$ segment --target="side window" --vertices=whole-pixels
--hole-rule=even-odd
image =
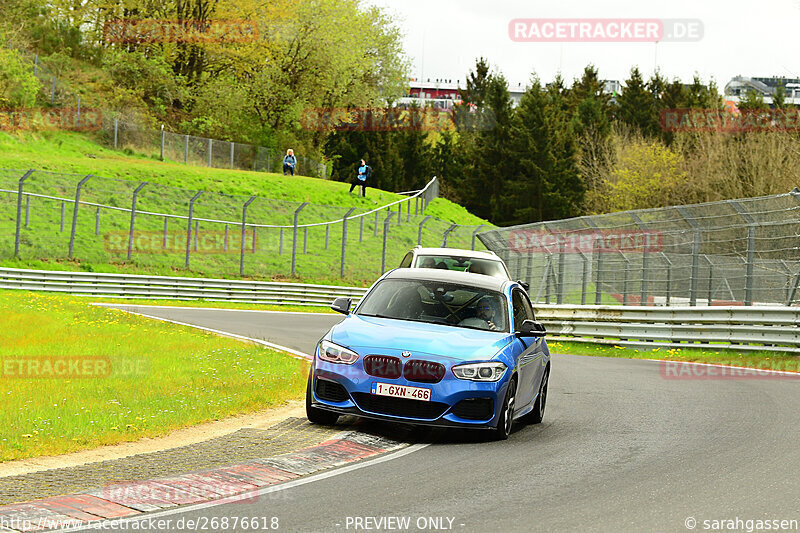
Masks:
[[[400,264],[400,268],[407,268],[411,267],[411,262],[413,257],[413,253],[409,251],[403,259]]]
[[[514,326],[515,330],[518,330],[523,321],[527,319],[533,320],[534,318],[532,307],[526,296],[521,290],[515,289],[512,294],[512,304],[514,319]]]

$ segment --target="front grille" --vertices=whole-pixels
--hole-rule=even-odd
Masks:
[[[491,418],[494,413],[494,403],[492,398],[471,398],[460,401],[453,409],[453,414],[461,418],[473,420],[486,420]]]
[[[369,355],[364,358],[363,365],[365,372],[370,375],[383,378],[392,379],[399,378],[402,374],[402,363],[399,358],[390,356],[378,355]]]
[[[448,404],[437,402],[432,402],[400,398],[396,398],[376,395],[365,393],[353,393],[353,397],[355,401],[362,410],[381,414],[431,420],[439,418],[448,408]]]
[[[406,363],[404,367],[404,378],[410,381],[429,383],[437,383],[442,380],[445,374],[445,368],[442,364],[434,362],[419,360],[411,360]]]
[[[349,400],[349,396],[345,388],[337,382],[316,378],[315,393],[318,398],[325,401],[336,402],[341,402]]]

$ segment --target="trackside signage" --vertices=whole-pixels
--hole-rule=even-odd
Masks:
[[[649,252],[657,252],[663,250],[664,244],[664,235],[658,230],[597,230],[589,229],[583,230],[561,231],[518,229],[510,232],[508,238],[508,248],[517,253],[560,253]]]

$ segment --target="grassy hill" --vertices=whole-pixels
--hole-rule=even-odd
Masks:
[[[13,259],[16,194],[0,194],[0,262],[3,266],[193,276],[239,277],[240,221],[244,202],[253,195],[258,197],[248,208],[248,222],[273,225],[292,225],[294,210],[303,202],[311,203],[301,213],[300,224],[340,219],[352,207],[354,217],[405,197],[389,192],[369,188],[367,199],[348,194],[349,184],[315,178],[208,168],[158,160],[135,153],[109,150],[85,134],[58,132],[12,134],[0,133],[0,169],[14,169],[0,171],[0,189],[15,191],[21,172],[30,167],[54,173],[36,173],[25,183],[25,191],[56,197],[74,198],[76,184],[81,175],[93,174],[82,191],[82,201],[129,209],[133,190],[141,181],[149,182],[140,194],[136,212],[187,214],[188,199],[197,191],[205,191],[195,205],[194,217],[232,222],[228,224],[201,222],[199,236],[215,241],[210,253],[194,252],[188,269],[184,268],[186,221],[173,218],[166,221],[169,238],[176,246],[164,251],[152,245],[154,238],[160,242],[166,220],[161,216],[138,214],[136,224],[137,235],[148,235],[150,246],[134,246],[132,260],[127,260],[127,246],[109,247],[109,241],[126,239],[131,216],[127,211],[80,206],[73,260],[67,258],[73,204],[44,198],[32,197],[28,227],[22,229],[20,259]],[[319,226],[298,232],[296,279],[315,282],[368,284],[381,272],[384,219],[388,213],[384,210],[378,214],[377,227],[374,213],[351,221],[348,226],[347,261],[344,280],[339,277],[342,225]],[[411,213],[404,207],[399,225],[395,209],[387,240],[386,267],[395,266],[409,248],[418,243],[418,226],[426,214],[434,217],[423,226],[422,245],[440,245],[443,233],[453,222],[467,226],[452,232],[447,243],[453,247],[471,247],[471,233],[477,225],[488,223],[441,197],[431,202],[424,214],[414,215],[415,203],[411,203]],[[257,279],[283,279],[291,274],[292,229],[281,230],[274,228],[258,228],[255,249],[250,229],[246,238],[245,277]],[[228,246],[223,249],[224,232],[228,232]]]

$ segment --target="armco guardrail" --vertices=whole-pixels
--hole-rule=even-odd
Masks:
[[[536,316],[548,329],[548,339],[648,348],[692,348],[711,349],[734,348],[738,350],[762,350],[800,353],[800,307],[750,307],[742,306],[716,307],[575,306],[571,305],[535,305]]]
[[[687,307],[535,305],[536,317],[548,328],[548,339],[648,348],[695,348],[780,351],[800,354],[800,308],[777,306]],[[304,284],[197,278],[34,270],[0,268],[0,289],[20,289],[56,292],[98,297],[219,301],[326,306],[336,297],[345,296],[360,300],[366,292],[366,288]]]
[[[18,289],[67,293],[77,295],[116,298],[172,299],[202,299],[212,301],[219,301],[320,306],[328,306],[336,297],[345,296],[360,300],[366,292],[364,288],[306,284],[178,277],[34,270],[0,268],[0,289]]]

